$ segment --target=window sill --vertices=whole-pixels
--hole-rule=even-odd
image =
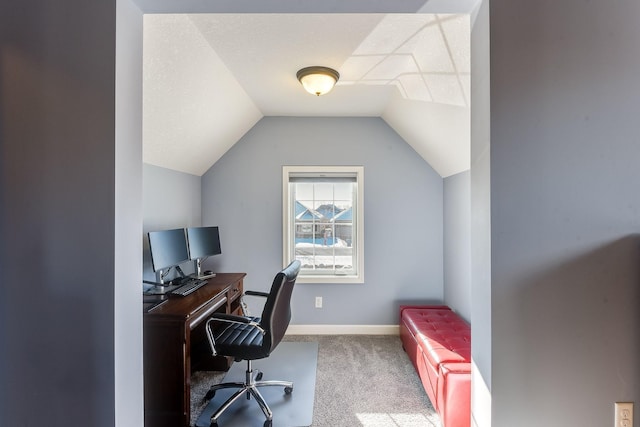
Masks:
[[[361,276],[307,276],[299,275],[295,283],[324,284],[363,284],[365,279]]]

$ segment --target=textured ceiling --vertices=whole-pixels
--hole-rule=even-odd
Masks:
[[[443,177],[469,169],[469,134],[470,28],[469,15],[416,14],[148,14],[144,18],[144,109],[143,136],[144,162],[197,175],[203,174],[263,116],[380,116],[401,136]],[[327,95],[315,98],[304,91],[295,76],[297,70],[310,65],[331,66],[342,74],[338,85]]]

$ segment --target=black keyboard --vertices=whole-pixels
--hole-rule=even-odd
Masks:
[[[185,296],[190,294],[198,289],[208,283],[207,280],[193,278],[189,278],[182,282],[179,287],[171,291],[171,294],[174,295]]]

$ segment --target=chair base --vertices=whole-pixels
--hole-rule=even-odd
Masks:
[[[273,380],[265,381],[261,381],[262,376],[262,372],[258,370],[254,371],[250,359],[247,362],[247,369],[245,373],[245,382],[231,382],[216,384],[211,386],[204,399],[209,401],[214,395],[217,390],[232,388],[239,389],[221,405],[213,414],[210,419],[211,421],[210,427],[218,427],[218,420],[222,413],[245,393],[248,400],[253,396],[266,418],[264,426],[271,426],[273,417],[273,413],[257,388],[268,386],[279,386],[284,387],[284,392],[288,395],[292,393],[293,389],[293,382]]]

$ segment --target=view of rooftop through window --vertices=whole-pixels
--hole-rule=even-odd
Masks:
[[[349,272],[353,269],[353,199],[356,182],[337,180],[331,180],[326,182],[294,182],[291,189],[295,202],[294,222],[295,230],[295,247],[294,252],[295,258],[301,261],[304,269],[323,270],[339,275],[340,271]]]

